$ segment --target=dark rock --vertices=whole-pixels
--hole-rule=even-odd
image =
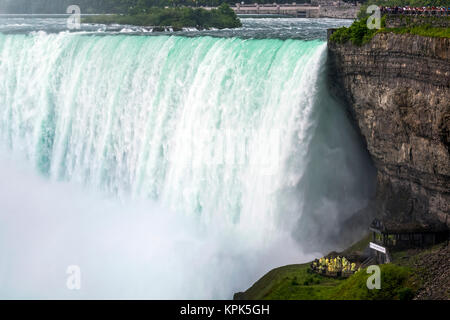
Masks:
[[[430,38],[407,34],[379,33],[367,44],[360,47],[350,44],[338,44],[329,41],[328,59],[330,74],[330,85],[333,92],[346,101],[350,112],[358,126],[377,169],[376,214],[401,222],[416,221],[427,223],[437,222],[444,223],[450,228],[450,52],[450,38]]]

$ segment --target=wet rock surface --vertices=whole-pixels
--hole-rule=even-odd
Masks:
[[[399,222],[417,221],[424,224],[437,223],[445,224],[450,228],[450,39],[440,38],[430,38],[406,34],[379,33],[367,44],[360,47],[349,44],[338,44],[328,41],[328,60],[330,73],[329,82],[334,93],[345,101],[353,118],[363,137],[377,169],[377,184],[376,205],[377,215],[388,217]]]

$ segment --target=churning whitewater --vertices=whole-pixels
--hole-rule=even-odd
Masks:
[[[316,217],[306,221],[318,221],[319,227],[311,223],[310,230],[329,231],[339,222],[338,212],[345,211],[347,216],[364,206],[367,193],[358,190],[361,180],[346,173],[358,170],[358,142],[342,111],[330,111],[327,106],[319,107],[324,95],[320,77],[324,65],[326,44],[322,41],[163,36],[92,35],[34,32],[30,34],[0,35],[0,102],[1,180],[0,249],[4,254],[0,262],[0,298],[230,298],[234,292],[247,287],[270,268],[284,264],[304,262],[310,257],[292,237],[308,202],[313,198]],[[304,189],[316,182],[304,178],[309,167],[327,163],[311,150],[311,141],[327,135],[338,141],[328,156],[337,161],[333,169],[322,168],[323,176],[339,167],[343,174],[335,183],[343,188],[342,194],[308,197]],[[80,266],[83,287],[77,293],[66,288],[66,268],[71,265]],[[345,134],[329,133],[336,120]],[[344,210],[337,209],[337,201],[345,198],[349,204]],[[316,143],[322,147],[329,143],[326,138]],[[320,123],[324,116],[334,120]],[[350,160],[341,154],[353,154]]]
[[[283,183],[290,183],[283,174],[285,161],[293,151],[293,138],[306,146],[308,141],[306,134],[314,98],[317,73],[324,46],[321,42],[203,38],[165,37],[87,37],[64,34],[51,35],[37,34],[33,36],[2,36],[0,72],[5,79],[1,84],[1,136],[11,149],[23,152],[39,171],[53,180],[68,180],[75,181],[116,194],[158,200],[176,210],[208,220],[218,217],[221,223],[245,225],[249,228],[258,222],[257,232],[264,234],[273,227],[276,204],[272,199]]]

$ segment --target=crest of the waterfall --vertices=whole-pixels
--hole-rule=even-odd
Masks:
[[[5,80],[0,83],[0,103],[2,107],[0,133],[4,142],[14,150],[25,154],[40,172],[54,180],[75,181],[122,197],[147,198],[161,202],[176,211],[195,216],[207,226],[219,224],[241,228],[256,238],[268,238],[280,225],[277,197],[284,184],[294,183],[285,175],[287,161],[291,156],[293,144],[300,144],[297,160],[303,164],[309,140],[308,129],[316,92],[317,77],[325,46],[321,41],[223,39],[206,37],[194,38],[172,37],[82,36],[65,33],[49,35],[41,32],[30,35],[0,36],[0,73]],[[281,223],[291,227],[294,217],[285,212]]]

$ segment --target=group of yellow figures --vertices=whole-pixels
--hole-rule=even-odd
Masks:
[[[324,271],[333,272],[351,272],[353,273],[360,270],[356,268],[356,263],[351,262],[344,257],[337,256],[336,258],[324,258],[316,259],[313,263],[312,267],[320,272]]]

